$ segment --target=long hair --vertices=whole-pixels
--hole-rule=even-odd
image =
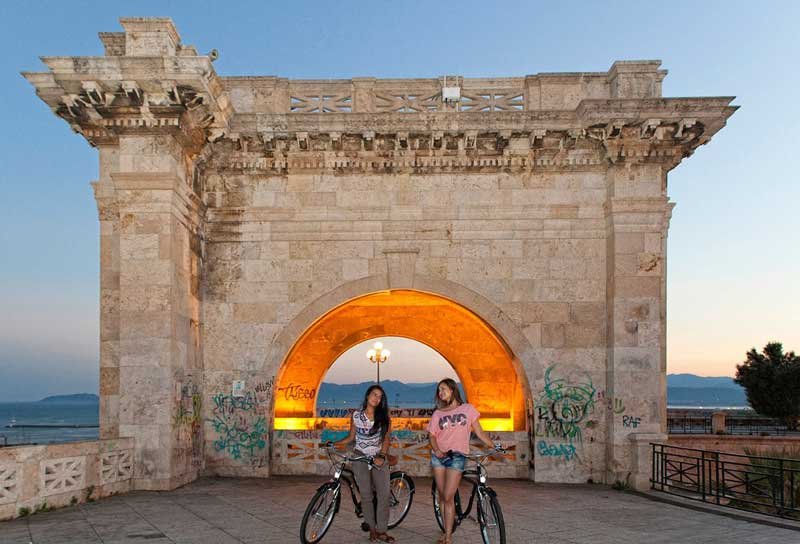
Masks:
[[[439,386],[443,384],[447,386],[452,392],[451,402],[456,401],[459,405],[464,404],[458,385],[452,378],[445,378],[438,382],[436,388],[435,393],[434,404],[436,409],[440,409],[449,405],[445,405],[438,395]]]
[[[390,425],[390,418],[387,398],[384,390],[381,386],[376,384],[369,387],[366,391],[362,405],[362,411],[366,410],[369,396],[375,389],[380,390],[382,394],[380,404],[375,407],[374,418],[374,422],[369,434],[373,435],[380,431],[382,441]]]

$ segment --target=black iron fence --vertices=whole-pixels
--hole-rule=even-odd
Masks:
[[[667,421],[668,434],[712,434],[712,416],[668,416]]]
[[[788,427],[781,421],[760,416],[729,416],[725,418],[725,434],[758,436],[763,435],[787,435]],[[672,434],[713,434],[712,416],[703,414],[697,415],[673,415],[669,414],[667,418],[667,433]]]
[[[781,517],[800,519],[800,460],[744,455],[671,446],[652,443],[652,468],[651,485],[652,489],[704,502]]]

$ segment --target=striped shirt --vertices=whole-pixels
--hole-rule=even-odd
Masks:
[[[363,411],[358,410],[353,413],[353,422],[355,429],[355,448],[367,456],[375,456],[381,451],[382,435],[379,429],[375,434],[369,435],[370,431],[373,427],[374,421],[369,419]]]

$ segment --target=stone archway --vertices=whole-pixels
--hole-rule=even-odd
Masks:
[[[410,273],[405,281],[399,282],[391,274],[372,276],[346,283],[318,298],[296,316],[273,341],[262,370],[263,375],[275,376],[272,415],[270,471],[275,474],[324,473],[329,468],[317,446],[320,440],[339,438],[348,421],[343,418],[314,418],[317,389],[327,370],[340,354],[361,341],[379,336],[404,336],[424,343],[443,354],[459,375],[469,399],[482,412],[482,421],[494,438],[509,446],[510,452],[506,462],[497,467],[496,473],[504,477],[529,477],[529,462],[532,454],[529,442],[529,411],[532,404],[530,377],[537,369],[534,351],[514,322],[489,300],[468,288],[451,281]],[[429,455],[423,418],[396,418],[393,446],[400,453],[404,470],[423,475],[429,473]],[[432,324],[436,316],[450,316],[456,325],[437,328]],[[457,338],[467,338],[463,343],[443,341],[442,329]],[[429,316],[415,329],[410,321],[415,316]],[[474,365],[473,360],[484,360],[482,365]],[[469,327],[466,334],[459,327]]]
[[[460,377],[468,398],[482,414],[485,428],[498,431],[525,431],[525,401],[528,395],[525,378],[514,368],[513,355],[502,339],[486,322],[468,309],[444,297],[416,290],[392,290],[368,294],[349,301],[331,310],[311,325],[296,342],[283,363],[275,385],[274,428],[279,429],[314,428],[316,395],[319,385],[330,366],[346,350],[362,341],[381,336],[400,336],[413,339],[432,347],[447,359]]]

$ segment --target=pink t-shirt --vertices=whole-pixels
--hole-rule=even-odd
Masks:
[[[432,415],[427,431],[435,437],[439,449],[443,452],[450,450],[464,454],[468,454],[472,424],[481,417],[479,413],[470,403],[465,403],[454,409],[448,410],[437,409]]]

